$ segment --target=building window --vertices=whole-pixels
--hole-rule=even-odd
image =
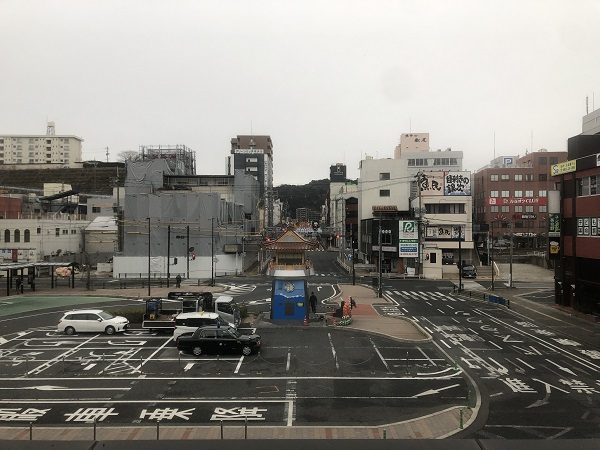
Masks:
[[[508,190],[503,190],[501,193],[501,197],[506,198],[507,198],[511,195],[510,194]]]
[[[490,181],[498,181],[498,176],[497,174],[494,174],[490,175]]]
[[[8,230],[5,230],[4,235],[4,242],[10,242],[10,230],[6,229]]]
[[[38,235],[41,234],[41,227],[38,227],[37,230],[36,229]]]
[[[68,229],[63,229],[62,232],[63,235],[68,235],[69,231]]]
[[[30,231],[29,229],[25,229],[24,232],[24,242],[30,242]]]
[[[392,243],[392,237],[391,233],[383,233],[382,231],[382,245],[391,245]]]
[[[14,232],[14,242],[20,242],[20,230],[16,229]]]
[[[539,157],[538,160],[538,164],[541,165],[545,165],[543,166],[547,165],[547,157]]]
[[[525,174],[525,181],[533,181],[533,174]]]
[[[549,160],[549,162],[551,165],[559,163],[558,162],[558,157],[550,157]]]
[[[510,211],[510,207],[509,205],[505,205],[501,207],[501,212],[505,213],[509,213]]]
[[[598,187],[598,183],[600,180],[600,176],[591,176],[589,177],[585,177],[578,180],[578,196],[596,195],[600,193],[600,188]]]
[[[490,212],[495,213],[493,212],[497,213],[499,211],[499,207],[497,206],[491,206],[490,208]]]
[[[382,197],[390,197],[390,190],[388,189],[383,189],[379,191],[379,196]]]
[[[101,212],[101,208],[100,207],[92,206],[92,213],[99,213]]]
[[[509,174],[501,174],[501,180],[504,181],[508,181],[510,178]]]
[[[547,181],[547,174],[539,174],[538,176],[538,180],[541,181]]]
[[[538,192],[539,197],[547,197],[547,191],[545,190],[539,190],[539,194]]]
[[[545,205],[540,205],[539,208],[539,212],[542,213],[546,213],[547,211],[547,206]]]
[[[379,173],[379,180],[390,180],[390,173],[388,172],[384,173]]]
[[[60,235],[60,228],[55,228],[55,236],[59,237]]]
[[[76,229],[72,229],[71,232],[72,235],[77,233],[77,230]]]
[[[525,208],[525,212],[529,213],[533,213],[534,211],[534,206],[532,205],[526,205]]]
[[[514,194],[516,198],[521,198],[523,193],[522,194],[522,190],[516,190],[515,189]]]
[[[426,214],[465,214],[465,203],[451,203],[439,204],[435,203],[433,204],[425,204]]]
[[[526,190],[525,193],[525,197],[532,198],[533,196],[533,190]]]
[[[458,165],[457,160],[456,158],[450,158],[450,165]],[[435,255],[435,254],[436,253],[432,254]],[[436,261],[431,261],[434,262]]]
[[[514,209],[515,213],[522,213],[523,211],[523,206],[521,205],[515,205]]]
[[[498,192],[497,190],[494,190],[490,191],[490,197],[495,198],[499,197],[498,196]]]

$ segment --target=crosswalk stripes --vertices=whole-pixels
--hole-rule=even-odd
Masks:
[[[247,284],[235,285],[222,284],[220,285],[226,288],[225,295],[235,296],[247,294],[252,292],[256,289],[256,285]]]
[[[454,297],[438,291],[407,291],[391,290],[387,293],[403,300],[433,301],[452,302],[463,302],[467,300],[458,297]]]

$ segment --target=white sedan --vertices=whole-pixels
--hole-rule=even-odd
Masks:
[[[129,324],[128,320],[124,317],[116,316],[102,310],[94,309],[89,309],[85,310],[75,310],[65,313],[57,325],[57,331],[72,335],[78,332],[104,332],[109,335],[124,331]]]

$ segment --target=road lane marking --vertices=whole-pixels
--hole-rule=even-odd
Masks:
[[[423,327],[430,333],[428,334],[433,334],[433,332],[426,326]]]
[[[548,362],[552,364],[561,370],[574,376],[577,376],[574,372],[566,367],[560,365],[548,359],[544,359]]]
[[[421,353],[429,362],[432,366],[437,366],[435,362],[419,347],[417,345],[417,348]]]
[[[377,347],[371,338],[369,338],[370,341],[375,351],[378,355],[380,359],[388,371],[388,373],[392,373],[390,368],[385,359],[382,355]]]
[[[288,346],[287,360],[286,367],[286,372],[289,372],[291,359],[291,350]]]
[[[520,361],[520,362],[533,370],[535,370],[535,367],[532,366],[526,362],[519,358],[514,358],[518,361]]]
[[[442,310],[438,308],[437,309],[441,314],[445,314],[446,313]]]
[[[339,370],[339,365],[334,345],[333,346],[332,338],[330,333],[328,333],[328,337],[330,344],[332,352],[333,357],[335,362],[336,369]]]
[[[452,347],[443,340],[441,338],[440,341],[442,343],[449,349]]]
[[[244,358],[243,354],[240,358],[238,363],[234,371],[235,375],[236,374],[238,373],[244,359]]]

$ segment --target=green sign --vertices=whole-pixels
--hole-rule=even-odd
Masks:
[[[560,237],[561,225],[561,219],[560,214],[549,214],[549,232],[548,236],[551,237]]]

